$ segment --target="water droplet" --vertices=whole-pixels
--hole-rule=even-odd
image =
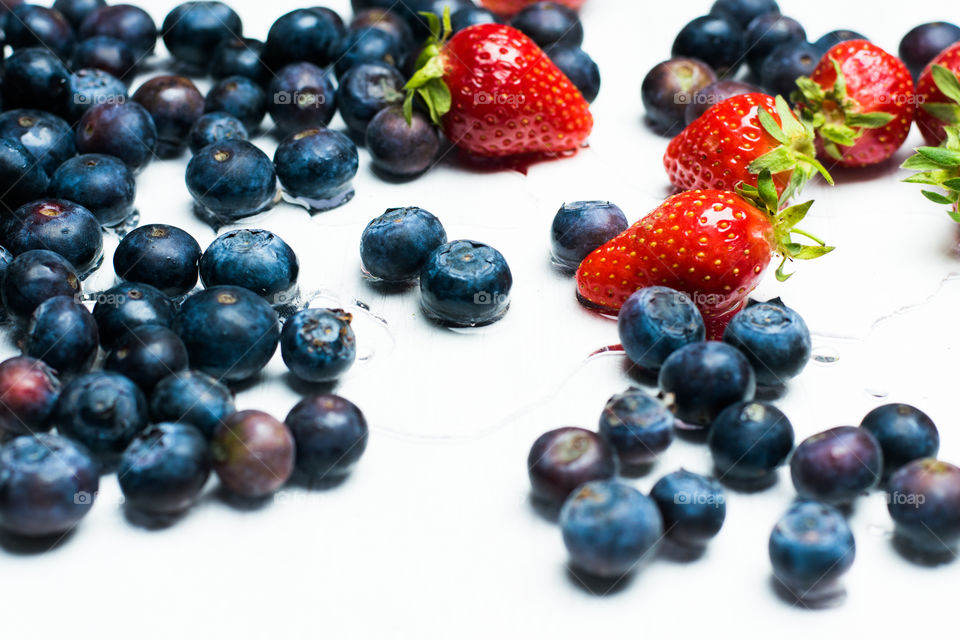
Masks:
[[[869,534],[876,537],[887,538],[891,538],[893,535],[893,529],[890,525],[869,524],[866,529]]]
[[[884,388],[880,386],[874,385],[870,386],[866,387],[865,392],[869,395],[876,398],[886,398],[890,393]]]
[[[838,353],[834,348],[827,346],[821,346],[813,349],[812,356],[813,361],[824,364],[832,364],[838,362],[840,358]]]

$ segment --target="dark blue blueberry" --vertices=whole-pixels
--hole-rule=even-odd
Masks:
[[[895,523],[897,538],[906,541],[910,548],[954,560],[960,537],[960,468],[949,463],[927,458],[914,461],[902,468],[891,477],[888,487],[888,510]]]
[[[705,326],[702,316],[693,301],[685,294],[669,288],[656,286],[644,288],[631,295],[624,304],[618,317],[618,331],[621,342],[629,359],[639,367],[657,372],[669,356],[680,348],[692,343],[701,342],[705,339]]]
[[[926,66],[941,52],[960,40],[960,26],[947,22],[939,21],[922,24],[910,30],[902,39],[899,46],[899,57],[907,66],[913,76],[917,78]]]
[[[717,76],[709,66],[699,60],[685,57],[666,60],[652,68],[645,77],[641,86],[641,97],[649,124],[658,132],[669,135],[680,131],[684,127],[686,116],[686,109],[693,101],[694,95],[717,80]]]
[[[262,86],[266,86],[272,76],[271,72],[262,59],[264,48],[264,42],[250,38],[238,38],[234,37],[221,41],[212,52],[209,65],[209,73],[215,79],[221,79],[233,76],[240,76],[249,78]]]
[[[295,443],[292,435],[284,423],[262,411],[246,410],[229,415],[217,429],[210,443],[214,469],[222,485],[231,492],[246,497],[262,497],[279,489],[292,475],[295,462]]]
[[[837,44],[852,40],[868,40],[870,39],[855,31],[844,29],[840,29],[829,32],[813,43],[817,50],[824,54]]]
[[[774,48],[762,64],[759,77],[761,85],[773,94],[787,96],[796,89],[796,79],[802,76],[810,76],[822,57],[820,50],[814,45],[807,42],[787,42]]]
[[[350,130],[361,136],[365,134],[370,121],[384,108],[402,102],[405,94],[404,89],[405,81],[401,73],[389,64],[378,62],[357,64],[346,72],[341,79],[337,94],[337,103],[342,117]]]
[[[179,153],[186,145],[189,132],[196,120],[203,115],[205,107],[203,97],[191,80],[182,76],[157,76],[147,81],[139,87],[133,95],[132,99],[144,107],[151,115],[157,130],[158,141],[157,150],[160,155],[166,157]]]
[[[264,59],[272,69],[276,70],[295,62],[307,62],[322,67],[333,61],[332,55],[339,39],[339,29],[329,15],[309,9],[296,9],[278,18],[270,27],[265,45]]]
[[[70,75],[70,96],[68,100],[67,113],[71,122],[76,122],[80,120],[85,112],[97,104],[124,102],[128,96],[127,87],[123,82],[105,71],[98,69],[81,69]]]
[[[72,129],[66,121],[50,113],[29,109],[17,109],[4,112],[0,117],[0,137],[19,141],[39,162],[44,171],[51,176],[60,164],[76,154],[76,146]]]
[[[551,228],[551,243],[553,260],[562,267],[574,271],[583,259],[594,250],[627,229],[628,225],[626,218],[621,209],[612,203],[605,201],[578,201],[563,204],[555,216]]]
[[[145,325],[172,327],[176,311],[173,303],[166,294],[154,287],[143,283],[125,282],[96,295],[96,302],[92,313],[98,325],[101,344],[108,350],[126,337],[132,330]]]
[[[848,504],[860,495],[877,486],[881,478],[883,466],[883,452],[875,437],[867,430],[854,427],[837,427],[809,437],[799,444],[791,457],[790,467],[793,483],[800,497],[835,504]]]
[[[779,6],[775,0],[718,0],[712,5],[710,13],[714,15],[720,15],[731,18],[742,27],[746,28],[752,20],[761,15],[771,13],[779,13]]]
[[[381,110],[370,122],[366,131],[365,144],[371,155],[374,168],[389,176],[399,178],[411,178],[420,175],[432,166],[440,147],[439,136],[435,127],[426,116],[417,111],[413,111],[411,123],[408,123],[400,106],[394,105]]]
[[[343,37],[346,33],[346,26],[344,21],[340,14],[330,8],[321,6],[314,6],[309,8],[311,10],[319,14],[330,22],[334,27],[339,37]]]
[[[632,571],[654,554],[663,535],[664,523],[655,502],[632,487],[614,480],[603,480],[588,483],[579,488],[565,503],[560,515],[560,525],[572,568],[606,579],[617,578]]]
[[[555,44],[578,46],[582,44],[584,33],[582,24],[576,12],[568,7],[558,3],[544,1],[535,3],[525,7],[511,19],[510,25],[524,33],[541,47],[545,47]]]
[[[97,355],[99,345],[97,323],[85,306],[72,297],[64,296],[56,296],[41,303],[33,313],[27,333],[24,349],[26,355],[40,359],[62,375],[71,375],[89,370]]]
[[[311,480],[335,479],[348,473],[365,452],[368,438],[368,427],[364,415],[356,405],[342,397],[330,394],[305,397],[293,407],[284,421],[290,430],[296,443],[296,470]]]
[[[97,9],[106,6],[106,0],[56,0],[53,4],[53,9],[57,10],[64,16],[74,29],[78,29],[87,16]]]
[[[786,42],[806,42],[806,32],[802,25],[795,19],[775,13],[769,13],[759,16],[751,21],[745,31],[745,42],[747,59],[750,69],[754,76],[758,76],[763,62],[773,49]]]
[[[855,556],[855,543],[853,535],[842,513],[829,505],[812,501],[795,502],[774,527],[769,540],[769,554],[775,577],[800,600],[813,593],[829,587],[852,566]]]
[[[787,307],[778,298],[764,303],[751,302],[746,309],[735,315],[724,332],[723,340],[741,351],[754,368],[758,383],[770,386],[781,386],[801,372],[809,361],[812,349],[810,332],[801,316],[795,311]]]
[[[188,350],[191,366],[222,380],[229,381],[246,380],[258,374],[272,357],[279,343],[280,331],[278,316],[269,303],[249,290],[233,286],[215,286],[195,293],[184,301],[177,319],[178,331]]]
[[[684,110],[685,122],[688,125],[697,119],[712,107],[734,96],[752,93],[762,93],[762,89],[754,85],[743,82],[728,80],[714,82],[694,93],[691,101]]]
[[[212,54],[219,43],[225,39],[242,36],[243,27],[242,21],[236,12],[223,2],[205,0],[185,2],[173,8],[166,16],[161,27],[161,31],[164,43],[175,59],[201,69],[206,68]]]
[[[3,301],[8,314],[20,320],[27,320],[42,302],[55,296],[74,296],[80,292],[80,281],[70,262],[58,254],[47,250],[30,250],[19,255],[9,264],[2,286]]]
[[[15,256],[33,249],[46,249],[61,255],[71,263],[78,274],[86,274],[97,267],[102,259],[103,239],[100,224],[90,211],[80,205],[65,200],[46,199],[23,205],[0,225],[0,232],[4,244]]]
[[[307,308],[298,312],[286,321],[281,332],[280,343],[282,359],[291,372],[300,379],[310,382],[324,382],[334,380],[344,374],[353,364],[356,358],[356,338],[351,326],[352,316],[340,309]]]
[[[195,122],[188,135],[188,145],[192,153],[197,153],[208,145],[233,140],[248,140],[249,136],[247,128],[235,117],[225,112],[215,111],[203,115]]]
[[[107,36],[94,36],[78,43],[74,50],[72,58],[72,67],[78,69],[87,69],[91,68],[100,69],[109,73],[115,77],[128,82],[132,79],[133,72],[136,66],[136,60],[128,46],[121,41]]]
[[[126,102],[121,104],[103,104],[92,107],[84,115],[76,128],[76,142],[79,153],[84,154],[96,153],[109,155],[119,158],[135,173],[139,172],[153,159],[157,141],[157,131],[151,114],[139,104],[134,102]]]
[[[214,240],[203,253],[199,262],[199,272],[204,286],[233,285],[248,289],[268,300],[273,304],[290,303],[296,289],[299,272],[299,262],[292,248],[278,236],[269,231],[258,229],[240,229],[225,233]]]
[[[286,194],[312,211],[324,211],[340,206],[350,200],[354,194],[352,181],[358,171],[359,159],[356,144],[344,134],[325,128],[307,129],[290,135],[282,141],[275,152],[274,163],[279,180]]]
[[[599,94],[601,83],[599,67],[589,55],[579,47],[561,44],[557,44],[546,47],[544,51],[551,60],[577,88],[588,103],[593,102]]]
[[[35,109],[60,114],[64,114],[69,94],[69,71],[56,55],[43,48],[29,48],[17,50],[3,63],[4,75],[2,84],[3,94],[3,107],[8,110],[18,108]]]
[[[190,424],[198,429],[208,438],[212,437],[216,429],[225,418],[236,411],[233,395],[229,389],[214,378],[200,371],[189,370],[173,374],[160,381],[154,389],[150,399],[150,409],[151,417],[154,422],[176,422]]]
[[[63,14],[56,10],[33,4],[23,4],[12,9],[6,21],[5,29],[7,42],[14,50],[32,47],[44,47],[63,60],[68,59],[74,43],[74,30]]]
[[[667,449],[673,441],[675,419],[668,409],[657,399],[637,388],[631,388],[622,393],[614,395],[607,401],[599,420],[599,433],[612,446],[621,462],[628,465],[643,465],[654,461],[658,455]]]
[[[82,40],[96,36],[108,36],[124,42],[138,61],[153,53],[158,34],[156,24],[145,10],[129,4],[116,4],[97,9],[87,16],[79,28],[79,35]]]
[[[714,479],[684,470],[680,470],[667,475],[658,480],[651,490],[650,496],[656,503],[663,517],[664,535],[674,541],[686,545],[696,547],[703,546],[718,534],[722,527],[726,516],[726,503],[725,494],[720,484]]]
[[[118,341],[106,359],[103,369],[117,372],[131,379],[148,395],[159,382],[167,376],[187,369],[188,359],[186,348],[177,333],[166,327],[157,325],[143,325],[129,330],[124,338]]]
[[[175,514],[183,512],[196,502],[210,474],[211,468],[211,458],[209,448],[203,435],[192,425],[166,422],[151,426],[134,438],[121,457],[117,472],[119,483],[127,505],[138,511],[160,514]]]
[[[794,430],[787,416],[774,406],[760,402],[743,402],[729,406],[717,416],[711,425],[708,437],[708,443],[717,473],[721,480],[729,480],[735,483],[753,483],[765,481],[785,462],[794,445]]]
[[[201,209],[209,216],[222,221],[234,221],[267,210],[274,205],[277,193],[277,178],[273,163],[267,155],[252,143],[242,140],[229,140],[207,146],[195,154],[188,164],[186,172],[186,183],[189,191]]]
[[[740,352],[724,343],[711,341],[689,344],[672,353],[664,362],[660,370],[658,385],[663,393],[672,395],[675,415],[689,426],[707,427],[727,407],[738,402],[752,400],[755,391],[756,379],[752,367]]]
[[[117,373],[104,371],[85,374],[76,378],[65,386],[59,398],[55,411],[55,423],[60,433],[84,445],[105,462],[112,464],[128,445],[132,439],[148,425],[147,402],[142,392],[131,380]]]
[[[500,19],[492,12],[486,9],[479,7],[464,7],[451,14],[451,25],[454,33],[471,26],[494,23],[499,23]]]
[[[0,191],[0,211],[10,212],[26,203],[43,196],[47,191],[49,184],[49,178],[36,159],[18,140],[11,140],[0,138],[0,184],[4,184],[4,189]]]
[[[504,257],[500,252],[486,244],[468,240],[457,240],[440,245],[429,257],[420,274],[421,304],[427,316],[436,321],[451,326],[477,326],[492,323],[501,318],[508,310],[513,279],[511,271]]]
[[[883,452],[883,476],[888,477],[908,463],[919,459],[936,457],[939,450],[940,440],[938,429],[930,417],[917,408],[906,404],[895,403],[878,407],[869,412],[862,421],[860,426],[868,431],[876,438]]]
[[[415,41],[413,33],[409,25],[400,14],[389,9],[371,8],[356,13],[350,23],[348,31],[352,32],[367,28],[374,28],[382,30],[393,36],[396,41],[407,48],[411,47]]]
[[[198,262],[201,252],[199,245],[191,235],[177,227],[161,224],[152,224],[136,228],[123,238],[115,251],[113,261],[115,271],[121,279],[131,282],[145,283],[153,286],[169,296],[178,296],[186,294],[196,285],[198,276]]]
[[[361,235],[360,254],[363,270],[372,277],[387,282],[409,281],[417,278],[432,252],[447,241],[447,235],[439,219],[431,213],[418,207],[390,208],[368,224]]]
[[[74,202],[88,209],[97,219],[102,226],[113,226],[125,220],[133,213],[136,190],[135,178],[129,167],[116,157],[99,154],[88,154],[73,157],[62,164],[53,175],[49,190],[53,197]]]
[[[41,434],[18,437],[0,449],[0,528],[21,536],[51,536],[69,531],[90,511],[99,487],[99,467],[86,449],[64,437],[50,434]]]
[[[205,112],[226,112],[240,120],[248,130],[255,131],[259,126],[267,112],[267,97],[263,88],[253,80],[242,76],[232,76],[221,80],[212,87],[205,98]]]
[[[61,390],[61,385],[54,371],[41,361],[27,356],[18,356],[0,362],[0,396],[3,400],[0,404],[0,442],[12,435],[21,435],[49,430],[52,426],[50,419]]]
[[[589,481],[610,479],[615,476],[617,469],[615,453],[608,443],[597,433],[579,427],[565,427],[549,431],[541,435],[532,446],[527,459],[527,467],[533,495],[536,499],[550,504],[559,505],[578,487]]]
[[[327,72],[307,61],[289,65],[281,69],[271,81],[268,90],[268,110],[276,125],[282,133],[293,133],[309,128],[329,125],[336,111],[336,92],[334,84]]]
[[[341,78],[349,69],[358,64],[369,62],[382,62],[397,67],[402,67],[405,59],[406,51],[404,45],[393,34],[378,28],[369,27],[361,29],[350,31],[342,42],[343,54],[336,60],[334,65],[337,77]]]
[[[733,76],[744,59],[744,36],[742,27],[733,20],[721,15],[708,15],[696,18],[683,27],[673,43],[671,54],[674,58],[685,57],[700,60],[711,66],[719,77]]]

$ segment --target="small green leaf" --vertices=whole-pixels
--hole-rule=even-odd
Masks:
[[[870,129],[876,129],[885,126],[895,119],[895,115],[885,112],[874,112],[870,113],[854,113],[845,115],[845,124],[850,127],[858,127]]]
[[[777,211],[778,201],[778,196],[775,184],[772,178],[771,171],[764,169],[759,173],[757,186],[759,196],[769,212],[774,213]]]
[[[942,185],[945,180],[949,179],[950,173],[943,170],[935,170],[915,174],[903,180],[904,183],[921,184],[938,187]]]
[[[844,125],[830,124],[825,124],[819,129],[822,137],[836,144],[843,146],[851,146],[856,143],[859,136],[856,131]]]
[[[426,19],[430,34],[435,38],[439,40],[441,36],[441,25],[440,20],[437,15],[431,12],[419,12],[419,15]]]
[[[926,171],[942,169],[943,166],[927,157],[917,153],[906,160],[901,166],[902,169],[921,171]]]
[[[776,109],[781,121],[781,129],[790,139],[802,137],[808,134],[807,130],[799,120],[786,101],[783,97],[778,95],[775,99]]]
[[[960,79],[949,69],[941,65],[934,65],[931,70],[934,81],[936,85],[944,95],[955,102],[960,103]]]
[[[841,103],[846,101],[847,91],[846,81],[839,62],[834,58],[829,58],[835,70],[836,76],[836,80],[832,91],[833,97],[837,102]]]
[[[923,190],[922,193],[928,200],[937,204],[946,205],[954,205],[956,201],[943,195],[938,193],[926,190]]]
[[[833,251],[836,247],[828,246],[808,246],[804,245],[790,256],[794,259],[803,260],[812,260],[823,256]]]
[[[948,213],[951,218],[954,222],[960,223],[960,210],[956,205],[954,208],[950,209]]]
[[[838,147],[835,143],[829,140],[825,140],[823,145],[825,150],[830,157],[838,161],[842,160],[843,156]]]
[[[813,204],[813,200],[807,202],[795,205],[781,211],[776,217],[776,226],[787,229],[791,229],[804,219]]]
[[[819,104],[824,100],[825,94],[822,88],[818,84],[808,77],[803,76],[796,79],[796,83],[800,91],[801,96],[814,104]]]
[[[452,32],[451,9],[449,4],[445,4],[444,8],[442,20],[443,32],[443,36],[444,40],[449,37]]]
[[[761,124],[766,131],[770,135],[782,144],[788,144],[789,140],[780,126],[769,112],[765,109],[762,108],[758,110],[758,117]]]
[[[956,191],[960,192],[960,177],[955,177],[943,181],[943,186],[948,189],[952,191]]]
[[[786,146],[780,146],[763,155],[756,159],[748,165],[748,170],[752,173],[759,173],[764,170],[768,171],[772,174],[776,174],[791,169],[796,166],[796,160],[792,152]]]
[[[403,104],[403,114],[406,121],[409,126],[412,122],[413,102],[415,93],[411,91],[407,93],[407,94]]]
[[[944,167],[960,167],[960,151],[954,151],[939,147],[921,147],[916,151],[921,155]]]
[[[923,109],[936,118],[949,124],[960,124],[960,105],[949,103],[927,103],[922,105]]]
[[[789,274],[785,273],[784,268],[787,261],[786,255],[782,260],[776,271],[776,279],[780,282],[784,282],[788,279],[794,274],[791,273]]]

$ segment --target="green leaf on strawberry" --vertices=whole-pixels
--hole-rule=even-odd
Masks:
[[[905,182],[936,187],[942,189],[944,193],[923,189],[922,194],[933,203],[950,207],[949,214],[954,221],[960,222],[960,126],[948,126],[944,129],[946,136],[942,147],[919,147],[916,154],[903,163],[902,168],[918,172],[903,181]]]

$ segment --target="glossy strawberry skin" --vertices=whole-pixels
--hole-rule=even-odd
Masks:
[[[539,1],[540,0],[481,0],[480,4],[487,9],[501,16],[508,17],[512,16],[524,8]],[[585,0],[553,0],[572,9],[577,10],[584,4]]]
[[[441,119],[445,134],[456,145],[478,156],[496,157],[535,153],[555,154],[578,149],[589,135],[594,122],[588,104],[577,89],[531,39],[512,27],[496,24],[485,24],[467,28],[457,33],[443,49],[444,78],[452,97],[451,110]]]
[[[960,41],[942,52],[925,68],[917,83],[917,103],[920,105],[938,103],[950,103],[949,99],[939,90],[934,81],[931,70],[934,64],[941,65],[952,71],[960,78]],[[946,137],[944,130],[944,122],[929,113],[921,107],[917,110],[916,117],[917,124],[925,140],[929,146],[939,146]]]

